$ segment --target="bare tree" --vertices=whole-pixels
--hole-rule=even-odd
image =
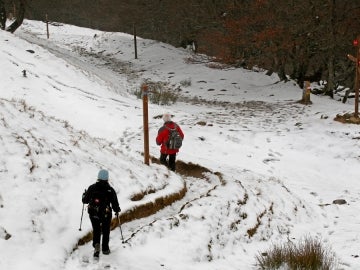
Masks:
[[[5,30],[9,32],[14,33],[18,27],[22,24],[25,14],[27,0],[19,0],[18,3],[18,11],[16,15],[15,19],[7,28],[6,25],[6,21],[7,15],[4,0],[0,0],[0,28],[1,30]]]

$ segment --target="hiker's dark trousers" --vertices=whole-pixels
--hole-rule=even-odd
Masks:
[[[93,232],[93,246],[94,248],[96,244],[100,244],[101,234],[103,235],[102,240],[102,250],[109,250],[109,239],[110,231],[111,215],[107,215],[106,217],[100,218],[96,216],[90,216],[91,224],[92,222]]]
[[[169,168],[170,170],[175,171],[176,167],[175,165],[176,163],[176,154],[165,154],[161,153],[160,158],[160,162]],[[167,159],[168,155],[169,157],[167,161]]]

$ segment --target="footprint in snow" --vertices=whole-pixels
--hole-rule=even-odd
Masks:
[[[263,160],[263,163],[267,164],[271,162],[278,161],[280,161],[280,159],[274,158],[267,158]]]

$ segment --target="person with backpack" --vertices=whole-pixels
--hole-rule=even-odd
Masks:
[[[120,211],[121,211],[115,190],[110,185],[108,181],[109,179],[109,172],[103,169],[98,172],[97,182],[89,186],[87,190],[83,193],[82,198],[83,204],[88,204],[88,212],[90,220],[92,225],[93,231],[93,237],[94,257],[98,258],[100,251],[100,245],[101,233],[102,235],[102,252],[106,255],[110,254],[109,243],[110,227],[112,216],[112,209],[117,217]]]
[[[162,118],[165,124],[158,130],[158,134],[156,140],[157,145],[161,145],[160,152],[160,163],[168,167],[170,170],[175,171],[176,167],[176,155],[179,151],[179,150],[182,145],[182,141],[184,138],[184,134],[182,130],[179,125],[172,121],[170,113],[165,113]]]

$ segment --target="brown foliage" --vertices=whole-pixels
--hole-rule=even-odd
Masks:
[[[289,242],[282,245],[274,245],[266,252],[257,255],[256,258],[260,269],[277,269],[286,266],[286,269],[300,269],[319,270],[317,269],[326,270],[337,269],[337,260],[335,255],[329,247],[323,245],[320,240],[309,237],[300,240],[298,244],[296,244]]]

